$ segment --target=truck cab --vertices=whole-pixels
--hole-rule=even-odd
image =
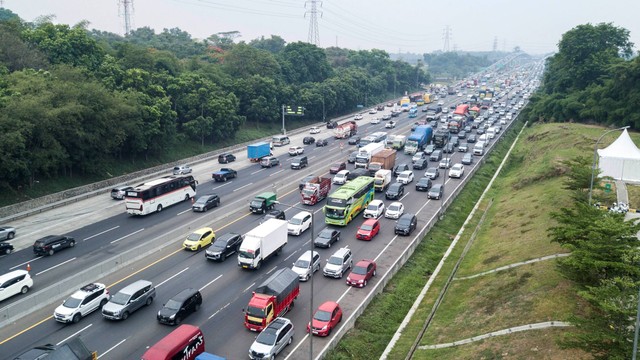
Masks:
[[[262,214],[268,210],[272,209],[275,204],[277,197],[275,193],[271,192],[266,192],[258,195],[250,202],[250,211],[253,213]]]

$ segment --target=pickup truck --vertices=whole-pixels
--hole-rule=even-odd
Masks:
[[[213,179],[217,182],[225,182],[229,179],[238,177],[237,176],[237,171],[230,168],[221,168],[219,171],[212,173],[212,179]]]

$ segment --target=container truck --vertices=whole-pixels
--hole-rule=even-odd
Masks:
[[[272,320],[287,313],[293,307],[295,299],[299,296],[299,275],[290,268],[282,268],[271,276],[263,283],[255,289],[244,313],[245,321],[244,319],[245,326],[248,330],[259,332],[269,325]]]
[[[370,176],[374,176],[378,170],[385,169],[392,169],[395,165],[396,154],[396,150],[392,149],[383,149],[372,156],[368,166],[369,174]]]
[[[392,178],[392,170],[382,169],[376,172],[374,176],[374,190],[378,192],[382,192],[386,190],[391,182]]]
[[[407,136],[405,135],[390,135],[388,140],[387,141],[387,147],[391,147],[393,149],[398,150],[402,150],[405,146],[407,140]]]
[[[337,139],[341,139],[348,138],[356,134],[357,134],[357,125],[355,121],[348,121],[334,128],[334,137]]]
[[[431,141],[433,133],[433,128],[429,125],[418,125],[409,137],[405,145],[404,152],[406,154],[412,155],[419,151],[422,151],[427,144]]]
[[[288,228],[288,222],[285,220],[271,218],[245,234],[245,238],[242,242],[238,252],[238,266],[248,269],[259,269],[264,261],[275,254],[279,254],[284,246],[287,244]]]
[[[364,168],[366,169],[371,158],[374,155],[378,152],[384,149],[384,142],[373,142],[359,149],[358,155],[356,157],[355,168]]]
[[[258,143],[251,144],[247,146],[247,156],[251,162],[258,162],[262,157],[271,155],[271,147],[270,143],[266,142],[260,142]]]
[[[249,206],[252,213],[261,214],[273,208],[277,199],[277,195],[273,192],[266,192],[259,194],[251,201]]]
[[[304,187],[301,193],[302,199],[303,204],[308,205],[315,205],[320,201],[326,198],[331,188],[332,179],[328,177],[321,177],[315,182],[307,182]]]

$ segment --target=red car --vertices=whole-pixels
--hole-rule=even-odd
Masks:
[[[344,162],[338,162],[336,163],[335,163],[330,167],[329,172],[332,174],[337,174],[339,171],[347,169],[346,168],[346,163]]]
[[[358,229],[356,234],[356,238],[360,240],[372,240],[374,236],[378,234],[380,230],[380,222],[376,219],[367,219]]]
[[[331,301],[327,301],[321,305],[314,313],[312,327],[312,334],[319,336],[328,336],[333,328],[335,328],[342,319],[342,311],[338,303]],[[310,332],[310,327],[307,323],[307,332]]]
[[[346,280],[347,285],[356,286],[361,288],[366,286],[369,279],[376,275],[376,271],[377,265],[373,260],[368,260],[364,259],[366,260],[361,260],[357,263],[348,276]]]

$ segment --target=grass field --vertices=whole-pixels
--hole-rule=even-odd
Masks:
[[[469,276],[514,263],[565,252],[561,247],[549,241],[546,231],[553,222],[550,216],[551,210],[569,204],[569,193],[563,189],[563,175],[568,171],[561,161],[580,155],[591,157],[596,139],[603,133],[603,128],[574,124],[535,124],[525,130],[505,167],[474,218],[471,222],[415,315],[391,353],[389,359],[404,359],[424,323],[439,293],[486,208],[487,215],[469,251],[460,265],[456,277]],[[576,295],[574,285],[560,275],[553,260],[546,260],[470,279],[453,281],[419,345],[429,345],[452,342],[511,327],[547,321],[564,321],[587,308]],[[503,143],[455,201],[444,220],[435,226],[407,264],[372,303],[351,331],[329,355],[328,359],[370,359],[379,357],[416,297],[487,183],[507,147]],[[573,328],[557,328],[506,335],[451,348],[435,350],[417,350],[413,359],[589,359],[589,354],[560,347],[559,340]],[[611,200],[611,194],[594,191],[594,198],[605,203]],[[605,147],[620,134],[612,134],[603,139],[601,147]],[[631,133],[636,143],[639,137]]]

